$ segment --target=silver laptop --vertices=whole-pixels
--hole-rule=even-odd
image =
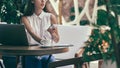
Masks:
[[[16,24],[18,25],[14,24],[0,24],[0,44],[3,45],[8,45],[21,46],[28,46],[28,44],[29,46],[28,41],[25,30],[24,25]]]

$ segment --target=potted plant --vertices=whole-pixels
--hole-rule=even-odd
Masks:
[[[21,17],[24,13],[26,11],[26,7],[27,7],[30,0],[0,0],[0,22],[5,22],[9,24],[19,24],[20,22]]]
[[[120,63],[119,59],[120,60],[119,50],[120,40],[120,25],[118,23],[118,16],[120,13],[120,9],[119,11],[120,7],[120,1],[118,0],[98,0],[98,6],[104,5],[106,9],[107,10],[101,10],[103,9],[98,10],[97,19],[97,23],[95,24],[93,24],[94,29],[93,29],[91,34],[89,38],[86,42],[85,50],[83,54],[84,60],[89,61],[90,61],[90,58],[87,56],[92,55],[93,55],[93,58],[96,59],[99,57],[103,58],[105,61],[109,60],[116,61],[117,63],[117,67],[120,68],[119,63]],[[99,54],[99,56],[94,56],[97,54]]]

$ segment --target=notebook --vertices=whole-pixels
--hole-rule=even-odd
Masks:
[[[28,42],[27,36],[25,30],[24,25],[16,24],[0,24],[0,45],[9,45],[20,46],[18,45],[23,46],[28,46],[29,45]]]

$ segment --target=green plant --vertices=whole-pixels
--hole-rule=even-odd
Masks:
[[[10,23],[15,24],[19,24],[20,23],[20,19],[22,15],[23,15],[25,10],[26,10],[26,6],[28,5],[28,1],[30,0],[0,0],[0,21],[3,22],[7,22],[8,24],[12,24]]]
[[[97,24],[93,24],[94,28],[92,31],[92,32],[89,38],[86,42],[85,50],[83,54],[84,59],[89,61],[89,59],[88,55],[91,55],[100,54],[104,60],[108,60],[110,59],[114,60],[116,59],[118,67],[119,68],[120,66],[119,67],[120,60],[119,62],[120,57],[119,52],[120,36],[120,27],[118,23],[118,16],[120,13],[120,0],[98,0],[99,2],[98,1],[98,6],[104,5],[106,8],[106,10],[98,10],[97,19]],[[96,56],[93,58],[97,58]]]

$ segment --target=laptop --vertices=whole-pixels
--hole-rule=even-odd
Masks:
[[[26,34],[24,25],[16,24],[0,24],[0,45],[8,45],[21,46],[28,46],[29,45],[28,42],[27,35]]]

